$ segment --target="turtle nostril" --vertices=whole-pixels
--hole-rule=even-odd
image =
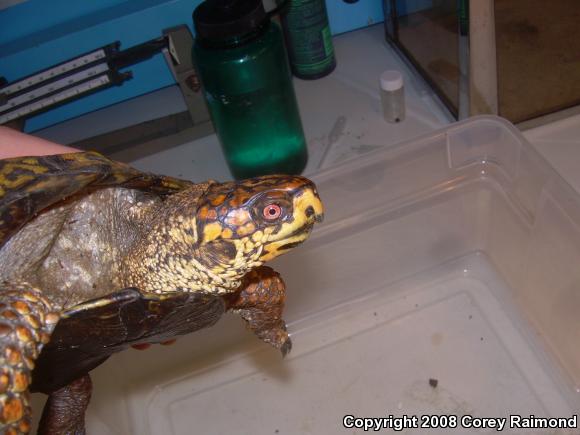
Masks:
[[[315,210],[314,210],[313,206],[308,206],[305,211],[305,214],[307,218],[309,218],[315,214]]]

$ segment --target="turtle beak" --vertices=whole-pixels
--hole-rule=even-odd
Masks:
[[[323,213],[319,213],[314,215],[314,221],[317,223],[322,223],[324,219],[324,215]]]
[[[308,221],[313,224],[315,223],[319,223],[323,222],[324,218],[324,211],[322,203],[319,198],[317,194],[313,194],[310,199],[310,205],[307,206],[305,210],[305,214]]]
[[[324,213],[322,212],[316,212],[314,207],[309,205],[305,211],[306,216],[312,224],[313,223],[319,223],[323,222],[324,218]]]

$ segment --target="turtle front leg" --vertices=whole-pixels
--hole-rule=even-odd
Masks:
[[[26,434],[30,432],[30,417],[31,413],[28,388],[31,381],[31,375],[37,358],[44,344],[48,342],[59,317],[51,305],[42,295],[40,291],[25,283],[15,284],[3,283],[0,287],[0,433],[9,435]]]
[[[58,390],[51,393],[45,405],[39,425],[39,429],[37,435],[85,435],[85,412],[90,401],[92,390],[92,383],[89,375],[86,374]]]
[[[262,266],[251,271],[244,277],[244,281],[240,289],[228,302],[228,308],[239,315],[247,322],[248,328],[254,332],[260,339],[278,349],[279,349],[284,357],[290,352],[292,344],[282,316],[285,300],[285,284],[278,273],[266,266]]]

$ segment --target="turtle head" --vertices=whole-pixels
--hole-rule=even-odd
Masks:
[[[212,250],[219,251],[223,255],[209,255],[208,258],[221,258],[217,267],[229,270],[232,274],[238,271],[242,274],[251,268],[270,260],[288,251],[307,239],[315,223],[323,220],[323,207],[314,184],[304,177],[292,176],[272,175],[236,182],[210,185],[200,202],[196,217],[198,239],[201,247],[205,247],[207,252]]]
[[[306,240],[314,224],[321,221],[323,216],[323,207],[313,183],[308,179],[297,176],[266,176],[242,181],[221,183],[212,182],[186,189],[169,197],[152,216],[151,224],[146,226],[149,232],[135,245],[125,261],[123,285],[136,287],[146,291],[160,293],[174,291],[205,291],[215,293],[227,293],[238,288],[243,277],[249,270],[284,253]]]

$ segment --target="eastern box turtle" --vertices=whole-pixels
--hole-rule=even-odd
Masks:
[[[292,346],[282,316],[286,287],[277,273],[262,264],[306,240],[314,224],[322,219],[323,208],[313,182],[298,176],[269,176],[236,182],[195,184],[187,181],[147,174],[92,152],[39,157],[12,158],[0,162],[0,428],[7,434],[28,433],[30,429],[29,390],[50,394],[41,419],[39,433],[84,433],[84,414],[92,391],[88,372],[119,350],[170,341],[174,337],[211,326],[228,310],[238,313],[258,337],[286,354]]]

